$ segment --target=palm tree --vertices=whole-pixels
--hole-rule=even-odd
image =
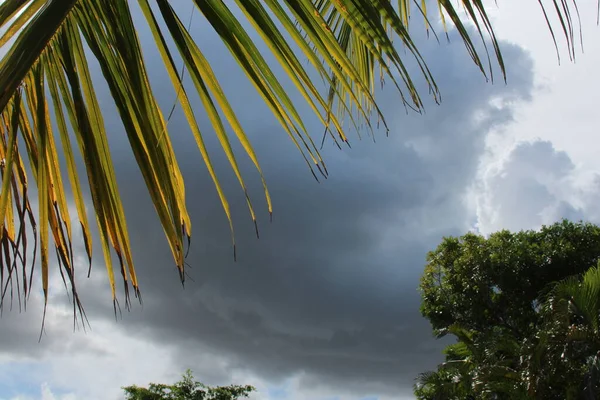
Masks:
[[[573,276],[558,282],[552,286],[542,309],[545,321],[544,328],[538,336],[540,340],[537,347],[539,363],[532,365],[534,369],[540,371],[548,370],[553,372],[560,371],[560,376],[566,378],[572,385],[567,389],[577,394],[573,398],[597,399],[600,395],[600,265],[591,268],[583,274]]]
[[[519,344],[513,337],[502,332],[491,331],[483,333],[471,331],[456,324],[449,328],[448,332],[456,337],[457,342],[444,349],[445,361],[439,365],[437,371],[429,371],[421,374],[417,377],[414,389],[415,396],[419,399],[459,399],[463,400],[478,399],[523,399],[530,398],[527,394],[518,368]]]
[[[89,261],[92,256],[92,237],[75,160],[76,147],[83,160],[113,297],[115,301],[115,280],[111,256],[117,254],[127,302],[130,285],[137,297],[139,292],[126,221],[116,181],[104,122],[90,72],[90,58],[98,63],[111,94],[183,281],[184,275],[185,242],[192,230],[185,200],[185,187],[169,135],[165,115],[158,105],[148,77],[136,25],[127,0],[5,0],[0,3],[0,45],[4,50],[0,67],[0,89],[2,184],[0,201],[2,298],[14,283],[20,297],[26,297],[30,290],[35,259],[27,261],[29,237],[35,237],[33,254],[40,252],[41,285],[47,300],[48,290],[50,236],[54,242],[60,271],[71,286],[74,304],[80,305],[74,281],[73,234],[63,179],[68,178]],[[447,0],[437,0],[434,14],[427,9],[427,1],[351,0],[235,0],[235,4],[258,33],[333,140],[340,144],[349,142],[344,120],[354,129],[362,122],[371,133],[373,117],[385,122],[374,98],[376,68],[397,87],[406,106],[421,111],[422,101],[406,63],[414,63],[436,101],[440,98],[437,86],[408,30],[411,13],[424,18],[426,28],[434,32],[430,19],[435,17],[457,30],[474,62],[486,76],[491,77],[491,56],[497,59],[503,77],[505,69],[500,49],[482,0],[460,0],[456,6]],[[241,144],[262,178],[262,172],[251,143],[204,55],[169,0],[137,0],[198,147],[202,159],[211,176],[233,233],[230,209],[215,172],[187,93],[193,88],[199,96],[213,128],[244,193],[247,189],[231,145],[230,131]],[[193,0],[193,4],[221,39],[289,137],[294,142],[315,177],[327,174],[326,167],[299,113],[266,60],[231,8],[233,2],[218,0]],[[556,11],[557,25],[548,23],[555,41],[554,27],[564,32],[570,55],[574,56],[576,3],[551,1],[540,1],[547,22]],[[329,88],[323,94],[299,59],[307,59]],[[193,84],[184,86],[175,62],[176,52],[182,59]],[[37,187],[31,193],[26,170],[30,169]],[[36,194],[39,212],[34,215],[29,194]],[[271,200],[263,178],[267,209],[272,212]],[[401,56],[392,40],[402,44],[406,51]],[[250,216],[256,220],[253,206],[246,194]],[[59,157],[66,159],[66,172],[60,169]],[[476,36],[485,48],[483,54],[472,36]],[[462,6],[464,17],[458,15]]]

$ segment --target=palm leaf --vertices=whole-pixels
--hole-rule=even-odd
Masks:
[[[562,321],[569,322],[568,314],[572,313],[583,318],[584,324],[579,331],[573,330],[572,335],[576,335],[588,331],[593,335],[600,335],[600,265],[591,268],[581,276],[573,276],[559,282],[552,288],[551,294],[553,303],[562,303],[563,312],[566,316],[562,316]]]
[[[50,245],[54,244],[60,272],[72,290],[73,304],[81,310],[75,285],[75,269],[72,243],[74,234],[59,156],[64,158],[70,187],[90,266],[92,257],[92,239],[83,192],[88,186],[114,302],[117,297],[112,258],[116,255],[128,306],[130,289],[138,297],[139,291],[125,215],[121,201],[104,122],[91,75],[88,57],[96,59],[111,95],[183,281],[185,260],[184,244],[191,234],[191,223],[186,206],[184,182],[170,138],[167,122],[150,84],[137,29],[127,0],[4,0],[0,5],[0,46],[7,49],[0,63],[0,155],[2,162],[0,282],[2,300],[15,289],[20,300],[30,294],[39,242],[41,285],[47,300]],[[424,106],[415,82],[423,80],[436,101],[441,97],[434,79],[408,30],[411,13],[416,9],[424,19],[427,31],[433,28],[425,2],[374,0],[235,0],[238,6],[323,126],[337,143],[350,141],[345,122],[346,116],[353,131],[365,128],[373,134],[373,118],[386,122],[375,100],[376,67],[381,81],[388,78],[399,91],[402,103],[419,112]],[[234,236],[231,212],[205,143],[206,132],[201,132],[189,100],[188,91],[176,69],[174,53],[181,56],[221,146],[246,198],[251,217],[256,224],[256,215],[231,140],[238,141],[262,179],[268,212],[273,209],[263,174],[252,144],[205,56],[168,0],[138,1],[200,152],[200,156],[212,179]],[[295,144],[314,176],[327,176],[327,168],[297,106],[298,101],[288,95],[268,60],[226,1],[220,0],[196,0],[192,2],[217,34],[286,133]],[[495,58],[504,77],[506,67],[482,0],[461,0],[457,7],[448,0],[438,0],[440,20],[457,30],[474,62],[486,76],[492,77],[491,58]],[[572,59],[574,53],[577,6],[553,0],[548,8],[541,1],[543,14],[553,30],[546,8],[555,10]],[[27,170],[31,170],[36,186],[38,213],[36,220],[30,205]],[[326,87],[316,84],[300,59],[307,59]],[[75,159],[81,155],[88,185],[81,184]],[[33,252],[27,248],[28,235],[35,239]],[[485,55],[479,54],[477,42],[482,40]],[[476,35],[472,38],[468,20],[475,28]],[[395,42],[399,42],[405,50],[402,56]],[[459,6],[465,10],[465,18],[459,17]]]

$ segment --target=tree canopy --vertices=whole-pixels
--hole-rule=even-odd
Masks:
[[[171,385],[150,383],[148,387],[128,386],[123,388],[126,395],[126,400],[237,400],[241,398],[245,398],[256,389],[250,385],[243,386],[235,385],[211,387],[194,380],[191,370],[187,370],[181,380]]]
[[[531,398],[548,399],[583,398],[584,393],[596,393],[600,383],[598,371],[600,291],[600,270],[596,267],[600,259],[600,228],[592,224],[563,221],[537,231],[497,232],[487,238],[471,233],[458,238],[445,238],[435,251],[430,252],[420,287],[422,298],[421,312],[431,322],[435,336],[453,335],[458,341],[444,349],[445,361],[434,371],[422,373],[414,390],[419,399],[508,399]]]
[[[0,196],[1,246],[1,297],[15,284],[25,299],[31,290],[32,273],[39,270],[44,296],[48,297],[50,250],[54,242],[59,270],[71,287],[73,301],[79,305],[74,276],[73,236],[81,231],[89,264],[92,258],[92,231],[84,198],[89,194],[114,301],[116,289],[112,258],[115,254],[128,302],[130,288],[136,296],[139,291],[126,221],[108,141],[105,120],[96,91],[98,77],[92,77],[90,63],[97,63],[123,125],[123,129],[154,205],[174,259],[183,281],[187,242],[192,232],[186,201],[185,186],[169,132],[166,112],[160,108],[150,80],[138,31],[141,23],[133,18],[129,0],[5,0],[0,3],[0,46],[3,50],[0,65],[0,149],[2,180]],[[358,130],[361,125],[372,135],[376,119],[388,128],[375,99],[377,69],[399,92],[399,103],[420,112],[424,103],[417,88],[421,80],[436,102],[440,99],[438,87],[410,32],[408,23],[418,17],[428,31],[439,38],[432,19],[440,19],[444,28],[456,29],[470,57],[488,79],[493,77],[492,60],[496,60],[502,78],[506,68],[487,10],[496,5],[478,0],[436,1],[432,11],[427,2],[374,0],[192,0],[188,4],[198,10],[206,24],[217,33],[226,48],[296,147],[314,176],[327,176],[327,168],[297,107],[298,100],[308,105],[328,136],[338,144],[348,143],[350,130]],[[198,155],[211,176],[234,238],[231,212],[205,142],[206,135],[192,107],[192,94],[197,95],[246,199],[251,218],[256,222],[256,213],[231,143],[235,140],[240,143],[262,179],[267,211],[272,214],[272,202],[252,144],[221,86],[218,77],[174,6],[169,0],[140,0],[136,1],[155,44],[199,151]],[[557,43],[563,36],[571,59],[575,53],[578,24],[577,2],[540,1],[539,18],[545,18],[550,29],[549,39]],[[272,68],[277,63],[299,92],[297,100],[290,97]],[[270,62],[243,24],[245,18],[272,54]],[[39,251],[40,269],[33,269],[35,258],[28,258],[30,236],[35,237],[34,252]],[[176,60],[180,57],[192,81],[184,85]],[[76,160],[82,158],[88,184],[81,183]],[[307,60],[313,75],[322,78],[324,85],[314,83],[301,58]],[[77,225],[72,227],[69,200],[75,205]],[[68,199],[63,180],[67,178],[74,196]],[[38,212],[34,213],[29,196],[37,195]],[[27,170],[31,171],[37,190],[30,189]]]

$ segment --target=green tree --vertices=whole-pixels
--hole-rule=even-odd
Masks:
[[[511,332],[517,339],[528,335],[539,319],[540,296],[549,284],[583,272],[596,263],[600,254],[600,227],[587,223],[573,223],[565,220],[559,223],[543,227],[538,231],[523,231],[515,233],[504,230],[485,237],[470,233],[459,238],[453,237],[444,238],[436,250],[428,254],[427,262],[420,286],[423,298],[421,312],[432,324],[434,331],[437,335],[444,335],[449,327],[457,324],[467,329],[482,332],[493,326],[501,330]]]
[[[528,360],[532,371],[539,371],[538,375],[532,374],[531,379],[543,381],[552,381],[544,373],[553,373],[572,374],[570,379],[574,384],[570,391],[577,393],[583,380],[584,396],[578,396],[588,399],[597,399],[600,393],[600,264],[591,268],[581,275],[575,275],[554,284],[550,288],[548,296],[541,309],[543,323],[537,336],[539,341],[532,355]]]
[[[509,399],[513,400],[529,398],[526,389],[521,381],[521,375],[517,369],[513,358],[520,350],[518,342],[509,335],[489,337],[485,342],[475,333],[455,325],[449,328],[449,332],[456,337],[457,343],[448,346],[444,349],[445,361],[439,365],[437,371],[428,371],[420,374],[415,385],[415,395],[420,399],[436,400],[447,399],[473,400],[478,399]]]
[[[63,178],[68,177],[88,259],[92,258],[92,235],[76,161],[77,152],[83,161],[109,280],[115,300],[115,281],[110,252],[116,253],[127,299],[130,288],[139,294],[126,221],[118,189],[105,125],[90,70],[91,61],[99,65],[164,231],[182,280],[184,273],[185,244],[192,231],[186,203],[185,186],[170,139],[166,116],[159,106],[148,77],[144,54],[128,0],[5,0],[0,3],[0,46],[3,50],[0,65],[0,148],[2,178],[0,201],[2,294],[14,283],[25,298],[32,282],[26,270],[29,228],[39,241],[41,285],[47,299],[50,239],[55,244],[59,268],[72,288],[74,302],[79,303],[74,281],[72,245],[73,233]],[[231,11],[232,2],[220,0],[194,0],[187,3],[202,13],[203,21],[215,31],[299,151],[314,175],[327,175],[327,169],[294,103],[272,70],[273,66],[256,44],[238,16],[243,14],[329,135],[337,143],[348,143],[348,131],[342,128],[345,118],[352,129],[364,126],[372,135],[374,120],[385,122],[374,98],[376,69],[400,91],[400,101],[419,112],[424,105],[414,83],[419,77],[437,102],[439,90],[408,30],[411,14],[421,14],[428,31],[430,18],[441,18],[446,26],[455,27],[471,57],[486,77],[493,77],[487,50],[496,57],[502,77],[506,67],[487,12],[489,6],[479,0],[437,1],[434,13],[426,9],[427,2],[376,0],[235,0],[239,13]],[[239,141],[261,177],[262,173],[252,145],[220,85],[217,75],[169,0],[137,0],[147,27],[157,48],[199,150],[199,156],[209,171],[233,233],[230,209],[220,185],[189,97],[195,90],[246,197],[252,219],[257,220],[230,140]],[[539,1],[542,8],[538,18],[546,18],[554,41],[563,30],[570,57],[575,55],[576,2]],[[38,216],[31,210],[27,180],[28,165],[37,187]],[[174,59],[181,57],[192,82],[185,86]],[[314,75],[326,82],[324,86],[315,84],[300,58],[309,60]],[[272,213],[271,199],[263,179],[267,210]],[[61,168],[60,157],[66,161],[66,172]],[[393,41],[402,45],[403,51],[398,51]],[[459,8],[467,11],[459,17]]]
[[[170,385],[150,383],[148,388],[133,386],[123,387],[126,395],[126,400],[235,400],[246,397],[256,389],[251,386],[240,386],[236,385],[226,386],[210,387],[194,380],[191,370],[187,370],[180,381]]]
[[[531,398],[548,399],[581,398],[584,389],[595,392],[598,381],[598,321],[600,297],[600,275],[595,267],[600,259],[600,228],[591,224],[563,221],[536,231],[511,232],[503,231],[495,233],[486,238],[470,233],[459,238],[445,238],[435,251],[430,252],[420,286],[422,297],[421,312],[431,323],[436,336],[453,335],[458,341],[445,350],[445,360],[436,371],[420,375],[415,386],[415,393],[419,399],[434,399],[449,393],[451,399],[508,399]]]

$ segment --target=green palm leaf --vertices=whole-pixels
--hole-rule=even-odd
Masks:
[[[562,321],[570,325],[570,321],[569,314],[577,315],[582,318],[582,323],[578,330],[573,323],[571,334],[574,340],[577,340],[576,336],[587,332],[597,339],[600,335],[600,265],[588,269],[581,277],[577,276],[573,276],[559,282],[553,287],[551,292],[552,300],[555,305],[555,314]]]
[[[75,160],[77,151],[83,161],[114,302],[117,294],[111,256],[116,255],[128,306],[130,289],[138,297],[139,291],[125,217],[107,139],[106,129],[89,68],[88,51],[99,65],[119,115],[183,281],[184,275],[184,244],[192,232],[185,199],[185,187],[164,116],[149,81],[140,42],[127,0],[6,0],[0,3],[0,46],[7,49],[0,63],[0,156],[3,160],[0,205],[1,235],[0,268],[1,298],[16,289],[19,301],[30,293],[36,261],[27,259],[29,235],[35,237],[33,255],[39,251],[42,288],[47,299],[51,240],[58,256],[59,271],[71,287],[75,307],[80,307],[74,280],[73,230],[59,157],[65,157],[67,174],[90,265],[92,256],[91,230]],[[431,28],[430,18],[438,17],[458,31],[472,59],[486,76],[492,77],[490,57],[496,57],[503,77],[506,71],[501,52],[482,0],[460,0],[466,18],[460,19],[458,8],[447,0],[438,0],[439,15],[428,14],[425,2],[373,0],[235,0],[238,6],[316,116],[336,142],[349,142],[344,124],[345,116],[357,132],[363,122],[371,134],[373,117],[386,122],[374,98],[376,70],[395,85],[405,105],[419,112],[424,105],[414,82],[422,79],[437,102],[440,96],[435,81],[409,32],[410,13],[417,10],[424,19],[427,30]],[[246,198],[252,220],[257,221],[231,141],[238,140],[262,179],[268,212],[273,209],[262,171],[250,141],[206,59],[168,0],[138,0],[203,160],[214,183],[233,234],[233,223],[228,203],[204,143],[207,132],[201,132],[188,96],[189,87],[184,87],[174,61],[174,51],[182,58],[221,146]],[[193,0],[194,4],[217,34],[300,153],[315,176],[327,174],[326,166],[296,104],[283,88],[271,65],[230,8],[230,3],[219,0]],[[574,6],[555,0],[548,3],[557,15],[572,58],[574,54]],[[31,170],[36,186],[39,213],[36,218],[30,206],[27,169]],[[310,79],[310,72],[301,64],[304,57],[329,88],[324,91]],[[478,38],[471,38],[467,20],[474,25]],[[477,50],[476,40],[483,40],[484,57]],[[410,63],[417,66],[417,74],[409,72]],[[396,40],[407,50],[401,56]]]

